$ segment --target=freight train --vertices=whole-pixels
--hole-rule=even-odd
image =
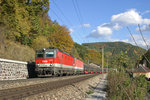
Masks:
[[[83,61],[80,60],[63,51],[56,48],[43,48],[43,49],[36,51],[36,57],[35,61],[36,65],[36,70],[38,77],[52,76],[71,75],[80,74],[95,73],[100,73],[102,72],[100,68],[96,68],[92,66],[84,64]]]

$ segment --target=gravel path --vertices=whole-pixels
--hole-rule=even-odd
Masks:
[[[94,93],[90,94],[86,99],[87,100],[106,100],[106,91],[105,91],[107,84],[107,79],[106,81],[107,75],[108,74],[104,74],[102,78],[99,82],[96,88],[94,89]]]

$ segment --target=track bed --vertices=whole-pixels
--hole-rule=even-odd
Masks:
[[[90,78],[96,76],[96,74],[91,74],[87,75],[83,75],[71,78],[71,77],[67,79],[52,81],[53,82],[49,82],[37,84],[26,86],[16,88],[6,89],[0,90],[0,100],[14,99],[14,100],[23,98],[33,95],[45,92],[50,91],[54,89],[55,89],[65,86],[69,85],[85,80]]]

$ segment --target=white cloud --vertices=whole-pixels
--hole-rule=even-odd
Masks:
[[[120,41],[124,42],[129,43],[130,43],[129,40],[130,39],[125,39]]]
[[[138,46],[140,46],[146,48],[146,44],[145,43],[140,35],[133,35],[133,36],[135,40],[138,44]],[[147,41],[150,39],[146,38],[144,39],[148,42],[146,43],[150,43],[150,41]],[[135,43],[132,42],[132,44],[136,45],[135,44]]]
[[[112,16],[111,21],[114,23],[118,23],[122,25],[133,25],[142,24],[142,20],[143,21],[141,14],[140,16],[138,12],[137,13],[135,9],[132,9],[126,12],[115,15]]]
[[[100,26],[104,27],[108,27],[112,29],[118,30],[123,26],[121,26],[117,23],[105,23]]]
[[[140,14],[142,15],[146,15],[144,14],[150,13],[150,10],[147,10],[142,13]]]
[[[72,32],[73,34],[74,30],[70,28],[69,30],[71,34]]]
[[[113,34],[112,33],[112,32],[111,28],[107,27],[98,26],[97,28],[97,32],[98,34],[103,36],[104,34],[104,36],[109,35]]]
[[[135,40],[137,44],[138,42],[138,46],[142,47],[143,48],[147,49],[147,47],[145,43],[140,35],[133,35],[133,36]],[[120,41],[132,44],[133,45],[137,46],[131,37],[128,39],[124,39],[122,40],[118,39],[114,39],[110,37],[107,41],[113,42]],[[150,42],[150,38],[146,37],[145,38],[146,42],[149,48],[150,46],[150,44],[149,46]]]
[[[149,43],[150,44],[150,38],[149,37],[144,37],[146,41],[146,43],[143,41],[142,37],[140,35],[135,35],[135,34],[133,36],[138,46],[145,48],[145,49],[147,49],[146,43],[148,44],[148,47],[150,47]],[[133,40],[131,37],[129,39],[125,39],[125,40],[119,40],[124,42],[126,42],[136,46],[135,42]]]
[[[120,41],[130,43],[134,45],[135,45],[135,44],[132,38],[126,39],[116,39],[112,38],[113,29],[114,30],[118,30],[126,26],[131,26],[129,25],[136,26],[139,24],[142,26],[141,29],[144,32],[150,32],[150,26],[147,25],[150,25],[150,19],[146,18],[143,18],[141,13],[139,13],[139,12],[135,10],[137,9],[132,9],[130,10],[129,10],[125,12],[119,14],[113,15],[112,14],[111,21],[110,23],[105,23],[98,26],[97,27],[97,28],[92,31],[87,37],[98,38],[104,39],[104,40],[112,42],[116,41]],[[146,45],[142,39],[141,36],[137,35],[134,35],[135,39],[138,44],[138,46],[144,47],[145,49]],[[147,38],[145,38],[147,42],[147,44],[150,44],[150,37],[148,37],[144,36]],[[149,13],[149,11],[148,11],[144,13]],[[137,28],[136,30],[138,30]]]
[[[144,25],[141,27],[141,31],[144,32],[150,32],[150,25]],[[136,28],[137,31],[139,31],[139,28]]]
[[[92,32],[90,33],[91,34],[86,37],[92,37],[97,38],[101,37],[101,38],[105,37],[105,38],[110,36],[112,33],[112,32],[111,28],[102,26],[98,26],[96,30],[92,30]]]
[[[113,29],[118,30],[123,27],[121,26],[117,23],[113,26]]]
[[[88,24],[83,24],[83,27],[86,27],[88,28],[92,25]]]
[[[126,12],[115,15],[114,14],[111,18],[112,23],[117,23],[123,26],[131,25],[144,24],[150,24],[150,19],[146,19],[142,18],[142,16],[138,13],[140,12],[138,12],[134,9],[133,9],[126,11]]]
[[[143,19],[143,24],[150,24],[150,19]]]

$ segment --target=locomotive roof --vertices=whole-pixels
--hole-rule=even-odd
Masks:
[[[66,52],[59,49],[55,48],[57,50],[70,56],[73,57],[72,55]]]
[[[73,57],[72,55],[59,49],[58,48],[50,47],[48,48],[44,48],[36,51],[41,51],[45,49],[46,51],[49,50],[57,50],[63,53],[65,53],[65,54],[70,56]],[[74,58],[75,58],[75,57],[74,56]]]

